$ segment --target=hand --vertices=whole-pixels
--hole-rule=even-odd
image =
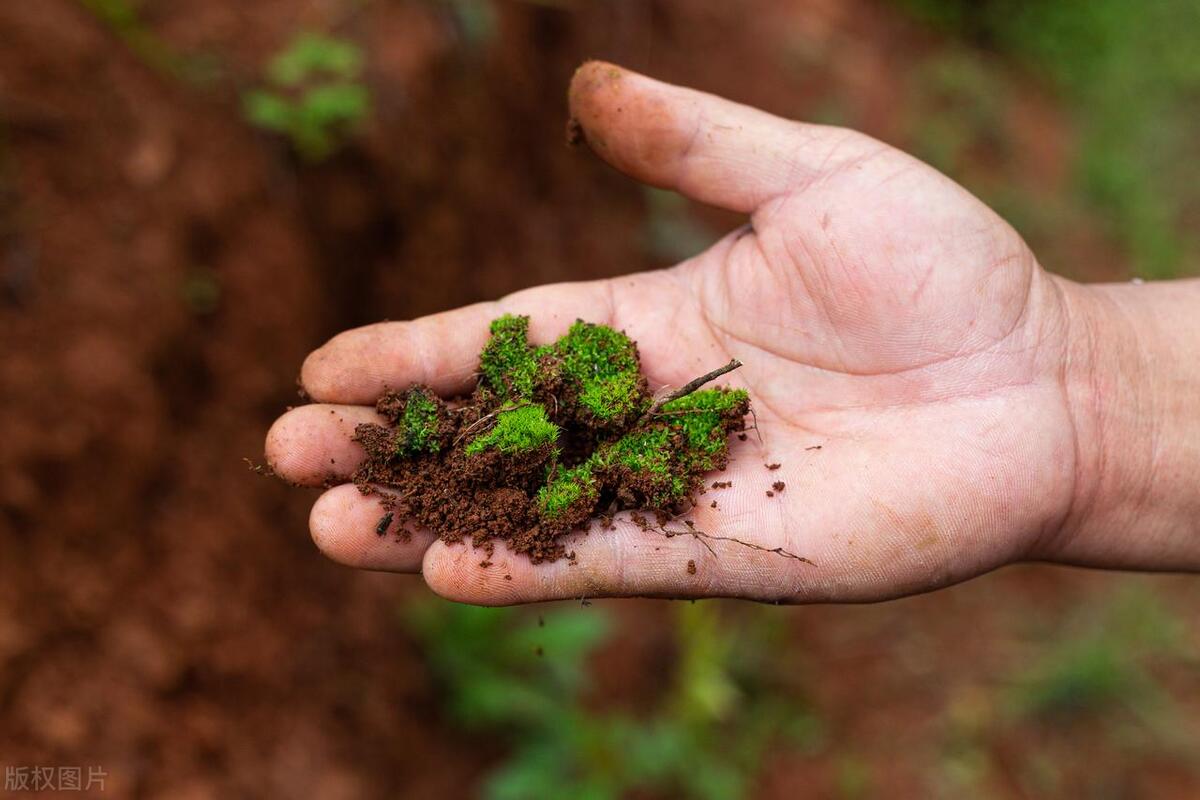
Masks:
[[[312,508],[311,530],[318,547],[335,560],[358,567],[420,573],[436,592],[452,599],[487,604],[605,595],[734,596],[783,602],[880,600],[948,585],[1016,560],[1054,555],[1089,489],[1072,388],[1076,286],[1044,273],[1023,241],[1005,222],[956,184],[919,161],[866,136],[847,130],[792,122],[697,92],[663,84],[607,64],[590,62],[578,71],[571,86],[572,113],[596,154],[635,179],[750,216],[751,223],[676,268],[596,282],[547,286],[415,321],[373,325],[341,334],[307,358],[301,382],[317,403],[283,415],[267,437],[267,459],[282,476],[305,485],[348,476],[363,456],[350,438],[356,423],[377,419],[370,406],[385,388],[426,382],[444,396],[470,391],[489,320],[505,312],[529,314],[535,343],[552,342],[576,317],[622,329],[638,342],[651,387],[682,384],[736,356],[746,365],[728,380],[750,390],[759,433],[731,443],[730,489],[708,492],[690,515],[698,530],[758,545],[663,536],[617,518],[616,530],[570,535],[577,560],[535,565],[498,547],[489,569],[469,546],[444,544],[421,531],[407,544],[376,536],[379,501],[343,484],[324,493]],[[780,547],[814,562],[810,564],[765,551]],[[772,498],[765,494],[778,479],[787,487]]]

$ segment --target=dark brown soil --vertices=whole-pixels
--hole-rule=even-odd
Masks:
[[[504,541],[512,552],[525,554],[536,564],[568,555],[558,539],[574,528],[589,529],[588,520],[599,516],[601,531],[612,528],[612,516],[617,510],[644,509],[653,516],[664,516],[681,507],[692,505],[691,495],[704,490],[704,471],[677,473],[689,487],[689,494],[668,508],[644,508],[653,491],[649,477],[620,464],[597,479],[601,489],[595,497],[582,497],[556,521],[540,517],[535,499],[539,490],[559,467],[560,449],[550,444],[531,452],[507,455],[493,449],[469,455],[464,449],[472,437],[486,433],[505,404],[482,384],[471,396],[442,401],[434,398],[438,408],[438,450],[413,456],[398,455],[396,444],[408,392],[415,391],[434,397],[425,387],[383,394],[375,407],[389,425],[360,424],[354,435],[367,456],[352,478],[362,493],[379,495],[386,510],[375,531],[384,536],[395,517],[432,531],[444,542],[457,543],[467,540],[491,554],[493,541]],[[546,404],[551,421],[559,426],[567,468],[583,460],[599,444],[610,442],[631,431],[668,426],[654,418],[652,407],[640,416],[602,425],[582,410],[574,394],[560,390],[561,399]],[[743,429],[748,408],[744,403],[719,421],[726,436]],[[727,453],[722,453],[714,466],[724,468]],[[697,381],[683,388],[693,391],[704,384]]]

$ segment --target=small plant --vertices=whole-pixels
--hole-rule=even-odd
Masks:
[[[820,737],[818,722],[804,709],[780,700],[768,685],[781,655],[781,630],[765,609],[749,611],[735,622],[724,619],[716,603],[681,604],[677,608],[675,630],[679,657],[673,670],[661,676],[662,702],[645,714],[593,710],[586,701],[588,684],[587,661],[609,636],[610,618],[598,609],[561,608],[538,616],[514,609],[487,609],[430,600],[411,610],[408,627],[418,638],[442,690],[450,717],[467,730],[499,740],[508,747],[508,757],[486,778],[481,795],[489,800],[523,800],[547,797],[580,797],[601,800],[643,795],[723,800],[742,797],[768,746],[782,740],[811,745]]]
[[[558,537],[610,507],[665,511],[678,505],[702,485],[704,473],[726,465],[729,433],[742,430],[750,402],[745,390],[699,388],[705,383],[738,366],[737,361],[692,382],[669,397],[655,403],[641,374],[637,346],[625,335],[608,327],[577,321],[557,342],[536,348],[527,341],[529,318],[507,315],[491,322],[491,337],[480,354],[480,381],[472,396],[453,403],[444,402],[423,386],[385,394],[376,406],[389,425],[360,424],[355,435],[368,454],[354,479],[364,491],[381,491],[388,514],[415,521],[450,542],[469,537],[478,545],[502,537],[513,551],[528,554],[535,562],[565,555]]]
[[[306,32],[298,35],[267,66],[263,86],[247,91],[243,96],[244,113],[251,123],[266,130],[286,135],[296,152],[306,161],[319,161],[328,157],[343,144],[347,135],[364,120],[370,109],[370,94],[361,81],[364,58],[359,47],[351,41]]]

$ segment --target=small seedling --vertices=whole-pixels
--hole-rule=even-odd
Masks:
[[[452,542],[470,538],[479,546],[494,538],[504,539],[513,551],[527,553],[535,562],[564,556],[558,537],[610,508],[640,508],[667,513],[703,486],[705,473],[727,464],[729,434],[743,430],[750,402],[745,390],[700,387],[740,365],[736,361],[697,379],[656,403],[641,372],[637,347],[627,336],[610,328],[578,321],[555,343],[535,348],[527,339],[528,317],[504,316],[492,322],[490,339],[480,355],[480,381],[473,395],[448,404],[423,386],[386,394],[377,405],[389,425],[360,424],[355,435],[369,456],[354,478],[365,491],[383,491],[386,509],[416,522]]]
[[[332,154],[344,143],[346,138],[367,116],[370,106],[369,91],[361,82],[364,58],[359,47],[350,41],[312,33],[301,33],[269,63],[262,85],[243,94],[244,113],[251,123],[267,130],[286,135],[299,156],[308,161],[320,161]]]

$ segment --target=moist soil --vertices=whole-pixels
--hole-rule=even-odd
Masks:
[[[542,357],[532,393],[543,401],[516,405],[502,394],[515,382],[506,374],[489,385],[486,368],[473,395],[443,401],[424,386],[384,393],[375,406],[388,424],[360,424],[353,435],[367,456],[352,478],[362,493],[380,495],[384,511],[375,533],[386,536],[396,520],[394,535],[403,541],[410,537],[409,523],[434,532],[443,542],[456,543],[468,540],[491,556],[495,541],[503,541],[511,552],[527,555],[534,564],[567,556],[560,537],[575,528],[588,529],[593,518],[600,517],[602,531],[616,511],[637,508],[648,513],[633,515],[648,528],[647,515],[662,520],[691,505],[709,469],[724,470],[728,460],[728,437],[745,429],[749,405],[744,393],[715,388],[696,391],[717,372],[698,378],[670,395],[669,401],[653,401],[641,372],[636,343],[617,335],[631,351],[631,411],[608,419],[598,418],[580,399],[580,388],[554,370],[554,357]],[[661,453],[643,453],[671,463],[666,480],[677,480],[682,489],[664,500],[655,490],[663,480],[645,469],[619,461],[595,472],[596,491],[583,494],[552,516],[538,502],[555,479],[593,461],[598,452],[658,431],[668,434]],[[557,439],[508,453],[494,447],[473,453],[469,443],[488,437],[506,413],[535,406],[547,410],[546,421],[557,430]],[[665,456],[689,452],[689,438],[679,421],[690,412],[691,421],[709,424],[716,451],[697,461]],[[405,413],[414,399],[431,404],[424,438],[428,446],[412,452],[412,427]],[[672,403],[693,403],[699,396],[732,401],[719,414],[673,409]],[[572,329],[613,332],[579,321]]]

